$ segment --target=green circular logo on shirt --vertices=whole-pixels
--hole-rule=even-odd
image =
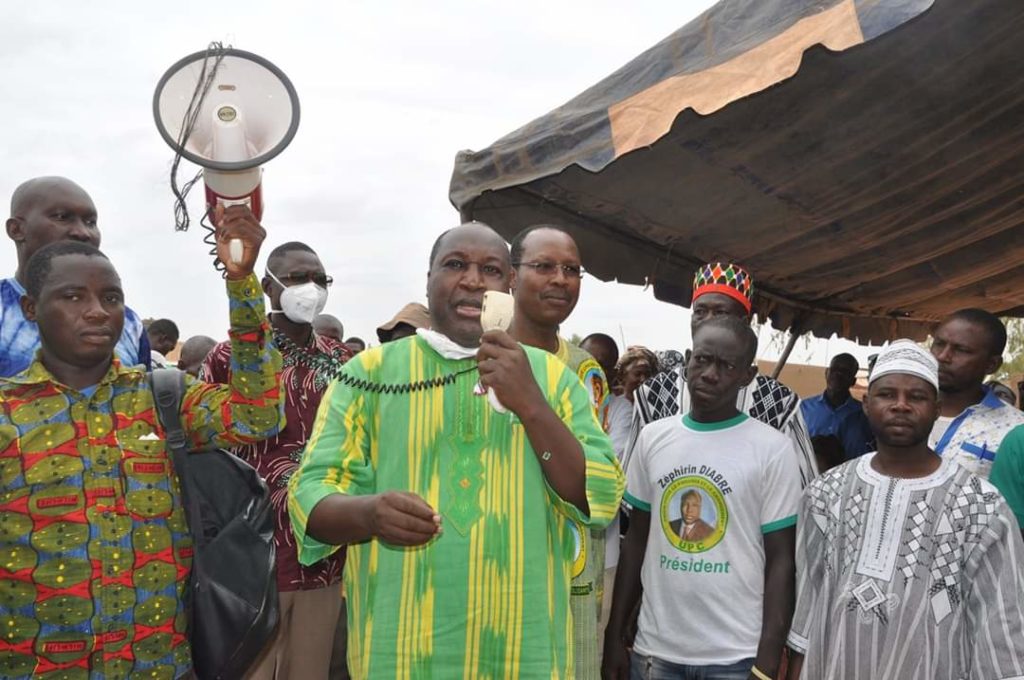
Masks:
[[[700,553],[709,550],[719,543],[724,536],[728,522],[728,509],[719,487],[705,477],[693,475],[676,479],[663,491],[660,512],[661,526],[670,544],[685,553]]]

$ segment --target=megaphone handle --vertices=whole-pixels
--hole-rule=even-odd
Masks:
[[[229,256],[232,263],[238,265],[242,263],[243,251],[243,242],[236,238],[229,241]],[[218,203],[226,207],[234,205],[244,205],[252,207],[252,203],[249,196],[239,200],[233,199],[225,199],[218,196]]]
[[[234,238],[229,240],[229,255],[232,263],[239,266],[242,262],[243,252],[244,251],[242,239]]]

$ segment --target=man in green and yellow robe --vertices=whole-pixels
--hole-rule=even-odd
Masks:
[[[345,366],[345,375],[325,395],[303,460],[290,485],[290,510],[301,562],[314,562],[349,543],[345,583],[349,606],[349,665],[353,678],[573,678],[574,669],[569,603],[574,537],[566,517],[592,528],[607,526],[618,508],[623,480],[612,448],[577,377],[553,355],[517,343],[501,330],[481,335],[479,312],[484,290],[507,290],[511,266],[504,242],[488,227],[471,223],[446,232],[435,244],[427,283],[433,330],[361,353]]]

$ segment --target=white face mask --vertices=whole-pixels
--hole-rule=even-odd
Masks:
[[[282,313],[291,321],[298,324],[310,324],[317,315],[322,312],[325,307],[329,292],[324,288],[311,281],[291,287],[286,286],[268,269],[267,274],[283,288],[280,298],[281,310],[270,310],[271,314]]]

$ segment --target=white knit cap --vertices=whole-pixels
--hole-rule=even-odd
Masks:
[[[880,377],[890,374],[907,374],[916,376],[932,384],[938,391],[939,387],[938,372],[938,362],[930,352],[909,339],[901,339],[893,342],[879,353],[868,380],[869,385]]]

